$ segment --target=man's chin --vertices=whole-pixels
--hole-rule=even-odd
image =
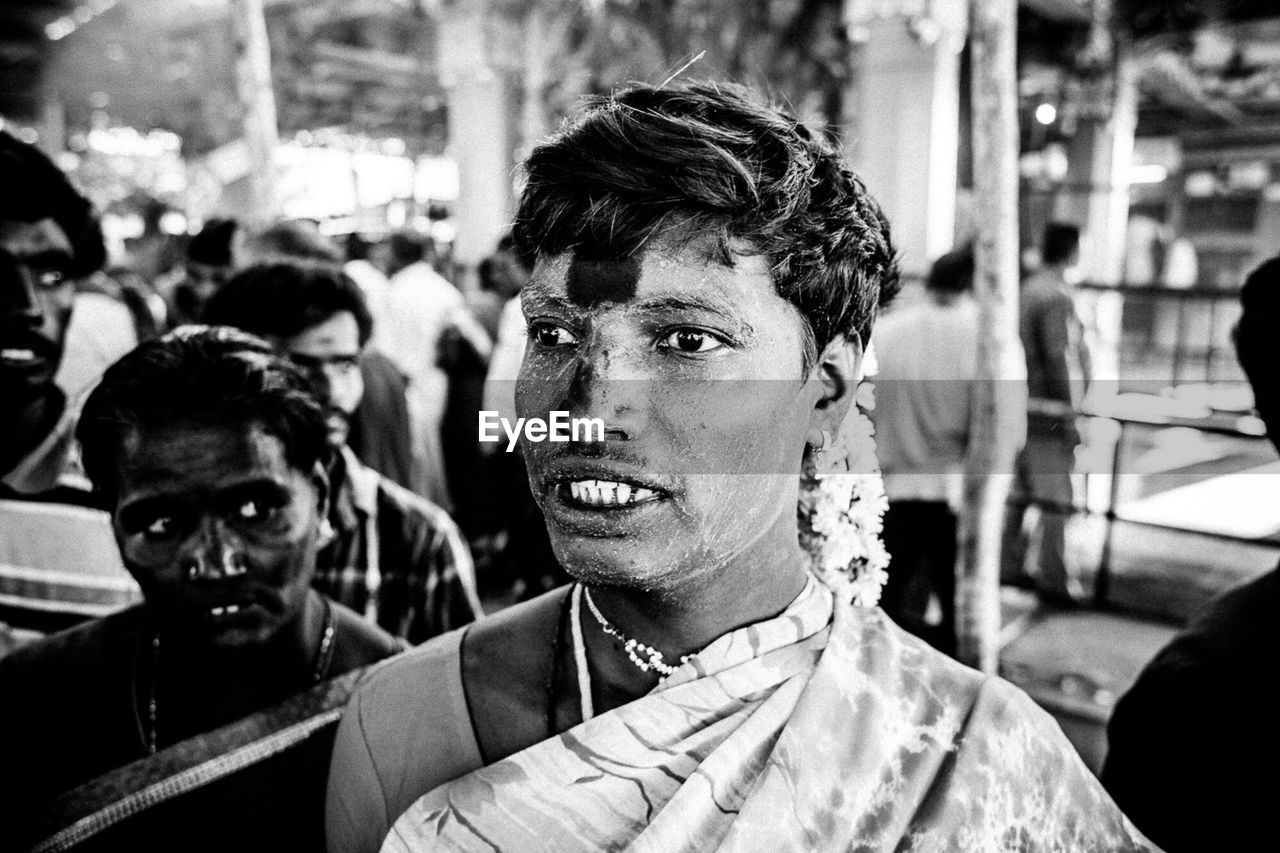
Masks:
[[[331,415],[326,419],[328,441],[331,448],[337,450],[342,448],[347,443],[350,433],[350,426],[348,421],[343,417]]]

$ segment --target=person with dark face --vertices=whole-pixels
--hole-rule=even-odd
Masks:
[[[372,331],[372,320],[359,287],[335,265],[276,262],[251,267],[234,276],[210,301],[206,313],[211,322],[236,327],[267,339],[311,380],[325,406],[332,460],[328,471],[332,495],[328,517],[336,535],[319,555],[313,586],[340,602],[365,615],[390,632],[415,643],[474,621],[481,613],[470,553],[453,520],[441,509],[363,465],[347,444],[350,420],[360,405],[364,389],[359,363]]]
[[[1193,617],[1187,627],[1150,661],[1128,692],[1118,702],[1108,726],[1109,751],[1102,771],[1103,784],[1138,827],[1168,851],[1265,850],[1275,843],[1271,810],[1280,799],[1280,786],[1275,773],[1280,744],[1275,725],[1275,673],[1280,670],[1280,566],[1220,595]],[[1268,260],[1250,274],[1241,291],[1242,316],[1233,334],[1237,356],[1253,390],[1255,407],[1273,444],[1280,448],[1280,341],[1274,332],[1280,317],[1280,256]]]
[[[329,850],[855,850],[1147,850],[1049,717],[1007,682],[966,669],[897,627],[872,605],[881,583],[868,556],[880,544],[858,518],[877,513],[862,497],[863,481],[845,427],[878,304],[897,289],[894,253],[881,210],[827,141],[738,86],[706,84],[630,88],[599,99],[531,154],[516,223],[516,241],[537,254],[532,278],[521,296],[530,338],[516,387],[516,409],[527,419],[562,411],[604,427],[563,443],[524,438],[529,479],[557,557],[576,582],[424,645],[373,676],[346,710],[336,742],[327,809]]]
[[[5,758],[0,802],[13,812],[5,827],[6,840],[47,838],[91,815],[102,836],[87,849],[282,849],[305,849],[319,837],[323,770],[332,733],[324,721],[351,685],[331,681],[395,653],[401,646],[389,635],[311,588],[317,555],[325,544],[330,490],[325,464],[329,451],[324,410],[302,373],[276,356],[267,343],[232,329],[186,327],[135,349],[110,368],[87,401],[78,429],[87,471],[111,513],[112,526],[126,565],[143,590],[145,603],[20,648],[0,660],[0,752]],[[122,823],[103,817],[157,780],[168,776],[170,796],[147,800],[148,809]],[[281,737],[281,730],[304,723],[304,738]],[[202,765],[199,785],[181,774]]]
[[[138,600],[137,590],[123,570],[106,515],[95,507],[78,462],[73,435],[78,411],[54,381],[63,355],[75,294],[75,281],[99,269],[106,257],[101,232],[89,202],[77,193],[56,166],[39,151],[0,130],[0,324],[0,620],[38,630],[56,629],[90,616],[101,615]]]
[[[239,226],[235,219],[212,219],[190,239],[186,251],[186,261],[182,278],[174,285],[170,298],[169,312],[173,326],[203,322],[204,308],[208,301],[229,278],[234,270],[236,262],[236,245]]]

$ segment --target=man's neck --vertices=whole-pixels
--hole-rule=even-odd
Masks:
[[[606,620],[625,636],[660,650],[668,664],[677,664],[682,656],[696,653],[727,632],[775,617],[794,601],[806,585],[805,561],[792,520],[780,520],[773,535],[763,537],[730,563],[677,588],[655,592],[616,588],[591,588],[591,598]],[[650,691],[656,682],[657,674],[640,670],[618,647],[618,643],[601,629],[585,601],[581,613],[584,638],[599,691],[616,701],[605,701],[605,708],[615,707]]]
[[[161,631],[161,644],[158,655],[158,689],[161,695],[168,694],[168,701],[157,700],[161,708],[168,707],[168,723],[161,721],[165,739],[171,742],[233,721],[283,700],[311,684],[324,626],[325,604],[318,593],[311,591],[298,617],[286,624],[268,641],[252,648],[220,649],[184,642],[183,638]]]
[[[50,385],[43,393],[23,403],[19,403],[13,412],[0,419],[0,471],[6,474],[15,468],[47,437],[57,424],[63,413],[66,403],[65,394],[55,385]]]

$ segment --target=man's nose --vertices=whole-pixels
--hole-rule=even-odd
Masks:
[[[599,418],[604,421],[607,435],[620,434],[632,439],[640,432],[647,417],[646,402],[652,377],[633,358],[621,353],[619,349],[604,342],[593,342],[583,349],[570,384],[566,408],[575,416]]]
[[[27,266],[9,256],[0,260],[0,277],[4,278],[5,306],[5,313],[8,317],[21,320],[32,326],[40,326],[44,320],[44,306],[37,291],[35,276]]]
[[[217,581],[242,575],[248,571],[240,551],[231,540],[222,522],[218,520],[211,520],[201,524],[183,558],[182,568],[186,579],[192,581]]]

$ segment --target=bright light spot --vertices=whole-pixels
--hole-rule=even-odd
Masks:
[[[1131,167],[1129,179],[1131,184],[1155,184],[1163,182],[1168,177],[1168,169],[1162,164],[1140,164]]]
[[[161,215],[158,224],[161,231],[167,234],[176,236],[186,234],[188,225],[187,219],[185,215],[178,211],[170,210]]]
[[[1212,172],[1204,171],[1193,173],[1187,176],[1184,186],[1184,191],[1187,196],[1200,198],[1214,195],[1218,188],[1218,180]]]
[[[23,127],[17,131],[15,135],[22,141],[33,146],[38,142],[39,134],[35,128],[29,127]]]
[[[1057,117],[1057,110],[1054,105],[1046,102],[1040,104],[1036,107],[1034,115],[1037,122],[1043,125],[1049,125],[1053,124]]]
[[[75,21],[68,17],[64,16],[46,25],[45,29],[46,35],[51,41],[59,41],[72,33],[76,29],[76,25]]]
[[[428,232],[436,242],[446,244],[454,242],[456,238],[456,229],[452,222],[442,220],[428,223]]]

